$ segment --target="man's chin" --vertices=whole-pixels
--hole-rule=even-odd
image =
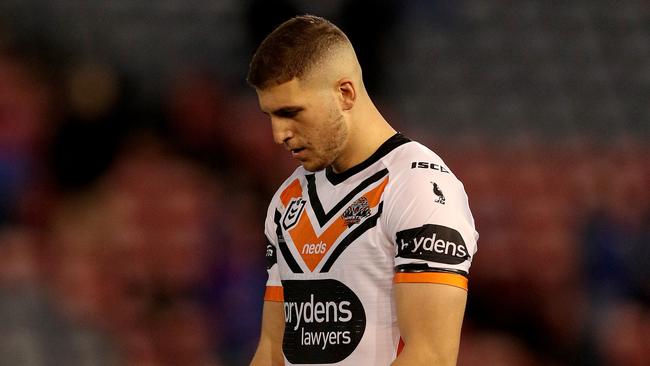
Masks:
[[[317,162],[303,161],[301,164],[305,170],[309,171],[310,172],[316,172],[325,169],[328,165],[321,162]]]

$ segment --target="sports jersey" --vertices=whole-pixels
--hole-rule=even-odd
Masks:
[[[339,174],[329,168],[316,172],[310,172],[300,167],[280,186],[269,205],[265,226],[268,279],[264,300],[284,302],[285,328],[283,343],[285,365],[389,365],[396,357],[400,340],[393,292],[393,283],[408,282],[440,283],[467,289],[467,277],[478,237],[463,185],[436,154],[421,144],[397,133],[381,145],[377,151],[362,163]]]

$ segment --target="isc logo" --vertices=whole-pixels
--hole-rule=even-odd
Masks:
[[[443,166],[438,164],[426,162],[412,162],[411,165],[411,169],[417,169],[415,168],[424,169],[430,169],[439,171],[445,173],[449,173],[449,170]]]

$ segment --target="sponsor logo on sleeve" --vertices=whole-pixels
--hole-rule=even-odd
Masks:
[[[427,162],[411,162],[411,169],[429,169],[439,171],[443,173],[449,173],[450,171],[444,166],[439,164]]]
[[[420,227],[400,231],[396,233],[397,257],[419,259],[434,262],[449,264],[459,264],[469,259],[470,257],[467,247],[461,235],[457,230],[442,225],[426,224]]]
[[[267,270],[277,263],[277,251],[275,247],[275,246],[270,243],[267,243],[266,248],[266,252]]]
[[[366,317],[364,309],[360,300],[352,290],[339,281],[330,280],[292,280],[282,281],[284,294],[285,331],[283,341],[283,351],[287,359],[292,363],[299,364],[336,363],[346,359],[356,348],[364,335],[366,324]]]

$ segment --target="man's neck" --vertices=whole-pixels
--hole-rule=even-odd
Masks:
[[[396,132],[373,106],[374,113],[370,114],[369,119],[357,119],[357,122],[352,124],[348,143],[343,155],[331,165],[335,173],[341,173],[361,163],[370,157],[382,144],[396,133]]]

